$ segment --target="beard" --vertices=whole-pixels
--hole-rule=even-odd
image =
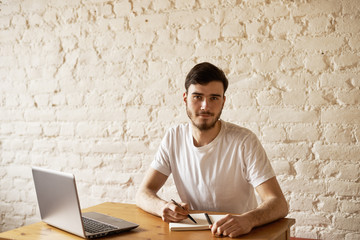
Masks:
[[[187,114],[193,125],[194,126],[199,130],[202,131],[206,131],[211,129],[214,128],[217,122],[220,118],[222,112],[222,108],[220,111],[216,116],[214,113],[203,111],[201,111],[197,113],[196,112],[194,117],[194,115],[188,108],[186,105],[186,110]],[[215,118],[206,120],[207,121],[203,121],[200,123],[196,123],[196,119],[195,118],[202,114],[207,114],[211,116],[215,116]]]

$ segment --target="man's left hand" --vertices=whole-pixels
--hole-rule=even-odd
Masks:
[[[250,232],[252,228],[251,223],[250,225],[249,219],[244,216],[236,216],[228,214],[223,218],[218,221],[211,226],[211,231],[213,235],[220,236],[228,236],[233,238]]]

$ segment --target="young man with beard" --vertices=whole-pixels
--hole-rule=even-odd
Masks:
[[[286,216],[288,212],[288,206],[263,147],[254,133],[245,128],[220,120],[221,113],[226,99],[225,92],[228,86],[228,81],[223,71],[209,63],[205,62],[197,65],[190,71],[186,78],[185,85],[186,90],[183,97],[190,123],[179,125],[168,130],[148,171],[137,193],[136,199],[137,205],[146,211],[161,217],[165,222],[177,222],[187,218],[190,209],[195,210],[225,212],[233,213],[214,223],[211,227],[211,231],[214,235],[235,237],[250,232],[252,228],[262,225]],[[171,172],[181,201],[180,207],[169,201],[160,198],[157,193],[164,184]],[[263,202],[258,206],[254,192],[254,188]]]

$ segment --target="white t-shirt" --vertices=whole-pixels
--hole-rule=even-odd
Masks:
[[[257,203],[253,188],[270,179],[275,175],[265,152],[261,144],[255,134],[249,130],[221,120],[221,129],[217,137],[210,143],[201,147],[195,147],[192,135],[192,125],[189,123],[179,125],[169,129],[163,139],[156,155],[151,165],[152,168],[168,176],[172,173],[177,190],[182,202],[188,203],[193,210],[213,211],[237,213],[244,213],[257,207]]]

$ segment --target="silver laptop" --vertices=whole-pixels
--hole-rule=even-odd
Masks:
[[[37,167],[32,167],[33,176],[41,218],[46,223],[53,226],[84,238],[93,238],[100,237],[115,233],[131,230],[139,226],[139,225],[117,218],[94,212],[82,213],[79,202],[75,179],[74,175],[57,171],[45,169]]]

